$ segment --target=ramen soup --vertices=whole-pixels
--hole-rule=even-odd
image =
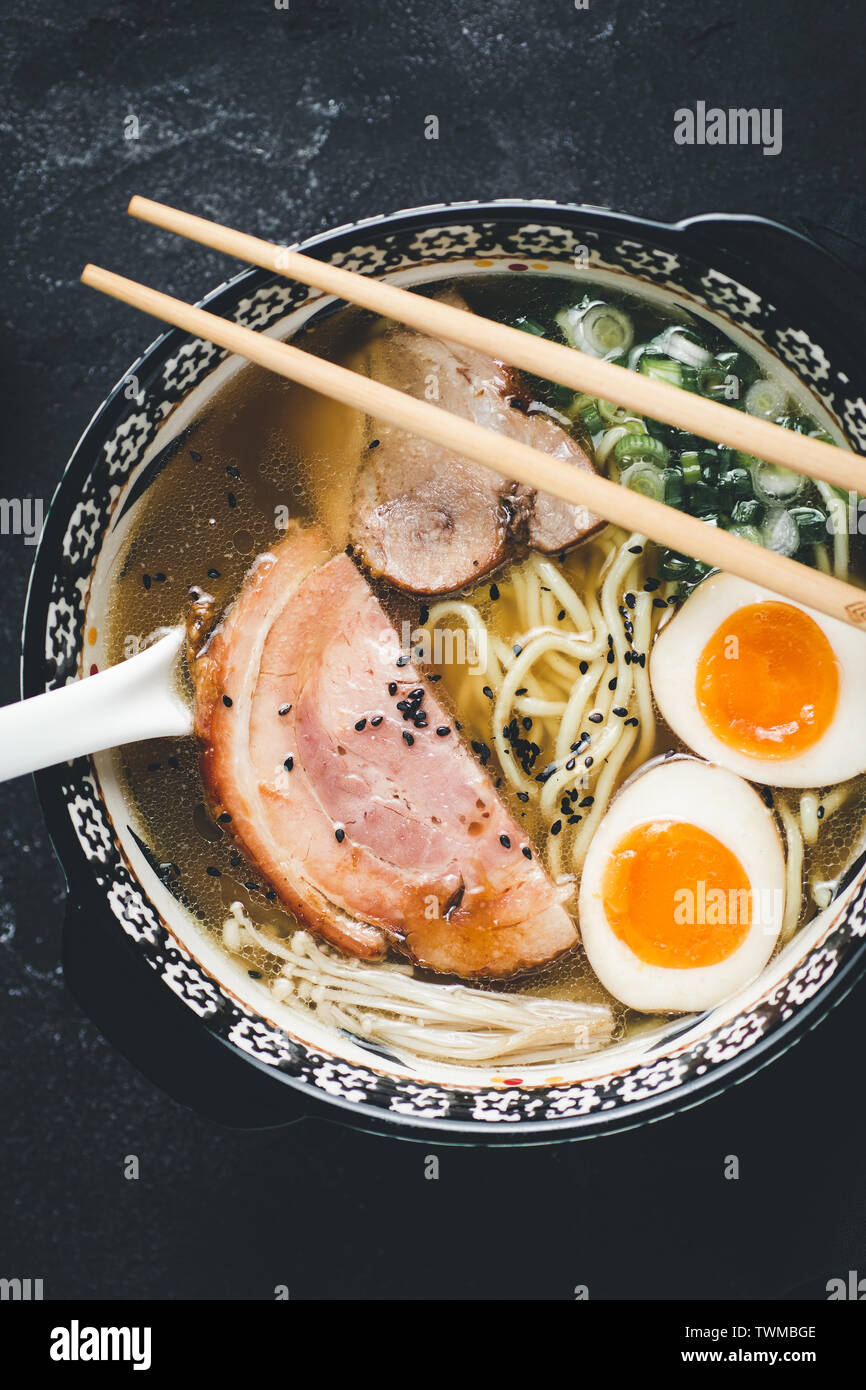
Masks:
[[[660,1020],[709,1008],[739,991],[832,896],[863,843],[866,728],[855,704],[866,681],[866,642],[859,632],[515,484],[252,366],[236,371],[151,465],[113,569],[108,657],[118,661],[164,626],[190,617],[189,697],[196,705],[196,739],[133,744],[116,755],[143,850],[171,892],[274,999],[393,1058],[431,1057],[467,1065],[568,1061]],[[790,472],[346,307],[313,318],[300,335],[302,346],[798,560],[857,582],[864,576],[863,539],[848,532],[846,495]],[[677,305],[578,280],[527,275],[465,277],[426,292],[794,429],[844,443],[834,423],[774,358]]]

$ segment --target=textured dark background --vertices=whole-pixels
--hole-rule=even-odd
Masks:
[[[5,259],[2,496],[50,496],[77,436],[109,388],[155,332],[142,318],[77,286],[80,267],[89,258],[186,297],[198,297],[227,273],[217,256],[128,222],[122,210],[138,191],[285,241],[379,211],[439,200],[514,195],[584,201],[663,218],[714,210],[758,212],[819,230],[854,261],[862,207],[853,195],[862,149],[862,7],[857,1],[747,0],[593,0],[583,13],[569,0],[292,0],[287,12],[264,0],[47,5],[5,0],[0,28],[5,92],[0,130],[5,189],[0,211]],[[3,986],[0,1032],[0,1276],[44,1277],[46,1297],[268,1298],[280,1282],[297,1298],[568,1298],[584,1282],[594,1298],[781,1297],[794,1291],[819,1296],[827,1278],[866,1264],[861,985],[824,1025],[768,1071],[701,1109],[620,1137],[555,1148],[495,1152],[442,1150],[439,1181],[424,1180],[424,1148],[308,1121],[275,1133],[226,1132],[165,1099],[107,1044],[69,998],[58,964],[64,893],[29,779],[0,788],[0,964]],[[784,151],[774,159],[753,148],[681,149],[672,142],[673,110],[702,98],[711,104],[784,108]],[[19,627],[32,551],[17,537],[0,538],[0,698],[16,697]],[[142,1179],[124,1181],[123,1157],[140,1156]],[[740,1157],[740,1181],[723,1180],[725,1155]],[[439,115],[440,141],[422,138],[427,114]],[[127,116],[139,117],[140,140],[123,139]]]

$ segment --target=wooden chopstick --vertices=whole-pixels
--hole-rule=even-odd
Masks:
[[[437,337],[443,337],[547,379],[603,399],[710,440],[848,490],[866,493],[866,461],[859,454],[784,428],[741,411],[567,347],[331,264],[136,195],[127,207],[131,216],[243,260],[267,268]]]
[[[589,509],[613,523],[746,579],[852,625],[866,628],[866,593],[841,580],[773,552],[595,474],[562,462],[540,451],[335,364],[94,265],[87,265],[81,276],[83,283],[305,386],[403,430],[416,434],[519,482]]]

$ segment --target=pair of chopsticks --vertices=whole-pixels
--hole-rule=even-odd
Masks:
[[[82,282],[145,312],[375,418],[422,437],[523,484],[587,508],[615,524],[852,625],[866,628],[866,593],[844,581],[769,550],[588,471],[574,467],[519,442],[304,351],[98,267],[86,265]],[[866,493],[866,466],[862,457],[567,347],[491,321],[477,315],[318,260],[141,197],[133,197],[128,210],[132,216],[248,262],[262,266],[429,334],[473,348],[508,364],[847,490]]]

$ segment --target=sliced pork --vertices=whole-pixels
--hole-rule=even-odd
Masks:
[[[565,892],[551,882],[526,835],[501,802],[485,772],[462,744],[451,716],[400,649],[398,635],[368,584],[347,555],[330,558],[323,532],[299,529],[254,565],[227,616],[191,664],[196,689],[196,731],[203,744],[202,774],[218,815],[227,816],[239,846],[293,912],[341,949],[364,958],[380,957],[390,945],[425,968],[469,978],[507,976],[549,960],[575,945],[576,930],[562,903]]]
[[[513,543],[528,543],[548,552],[571,546],[603,523],[588,510],[539,493],[432,444],[380,423],[371,422],[358,474],[350,527],[351,544],[370,571],[411,592],[433,594],[457,590],[501,564]],[[591,461],[568,431],[544,413],[526,413],[516,374],[487,355],[398,326],[374,339],[353,365],[373,378],[583,469],[593,470]],[[465,310],[465,302],[452,291],[442,299]]]

